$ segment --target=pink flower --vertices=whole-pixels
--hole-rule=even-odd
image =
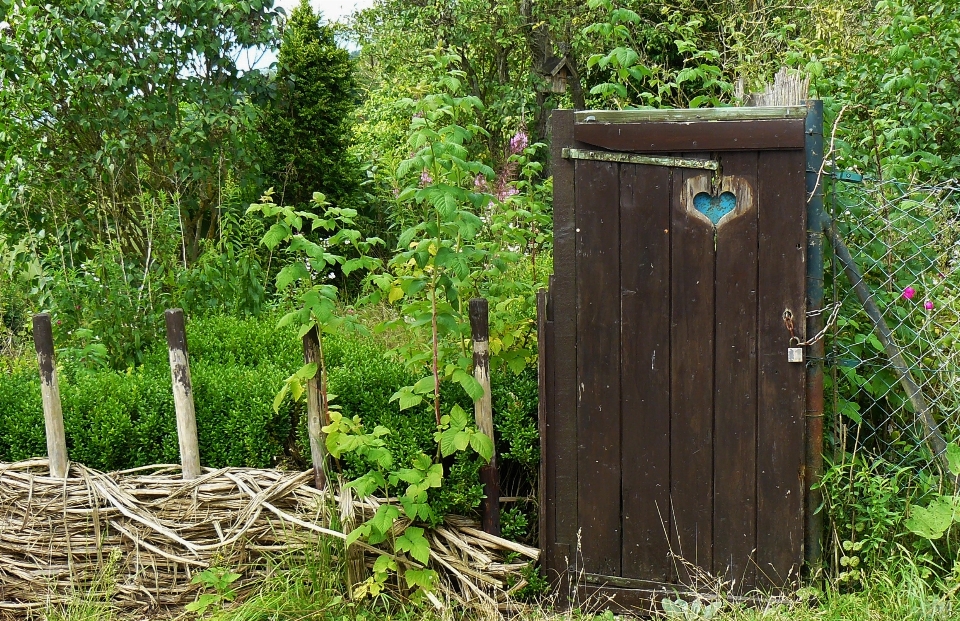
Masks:
[[[427,169],[423,169],[421,174],[420,181],[421,186],[426,186],[432,183],[432,177]]]
[[[911,286],[907,286],[903,291],[902,296],[905,299],[909,300],[913,298],[916,294],[916,290]]]
[[[511,138],[510,145],[510,154],[517,154],[523,151],[528,145],[528,137],[523,129],[521,129]]]
[[[924,308],[929,311],[934,309],[934,303],[930,300],[926,300],[924,304]]]
[[[474,186],[476,190],[481,191],[486,190],[487,186],[487,182],[485,176],[482,174],[477,174],[474,181]]]
[[[512,186],[508,185],[501,188],[497,191],[497,197],[501,202],[505,201],[510,197],[518,194],[518,190]]]

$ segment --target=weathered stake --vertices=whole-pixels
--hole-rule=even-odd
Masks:
[[[314,484],[317,489],[324,489],[326,485],[326,473],[325,469],[326,453],[323,435],[321,429],[327,421],[322,421],[323,390],[321,372],[319,367],[317,373],[307,382],[307,424],[311,456],[311,461],[314,471]],[[316,326],[303,336],[304,359],[306,364],[315,363],[320,365],[320,343]]]
[[[201,473],[195,412],[185,330],[184,315],[182,309],[167,309],[165,313],[165,319],[174,398],[177,421],[177,427],[183,479],[190,480],[199,477]]]
[[[494,433],[490,378],[489,347],[488,301],[482,298],[474,298],[469,301],[469,311],[473,343],[474,376],[484,389],[484,396],[475,402],[475,419],[478,429],[494,441]],[[499,477],[496,459],[496,448],[489,463],[481,469],[480,477],[483,484],[485,497],[482,504],[482,527],[485,532],[500,536],[499,487]]]
[[[51,321],[49,313],[41,313],[33,317],[33,331],[41,378],[41,389],[49,467],[51,476],[55,478],[66,478],[68,470],[68,459],[58,381],[56,371]]]

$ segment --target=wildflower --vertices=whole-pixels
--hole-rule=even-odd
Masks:
[[[524,130],[520,128],[510,141],[510,154],[520,154],[528,145],[528,137]]]
[[[930,300],[926,300],[924,304],[924,308],[929,311],[933,310],[935,307],[934,303]]]
[[[474,181],[474,186],[477,191],[482,191],[486,190],[487,184],[486,177],[482,174],[477,174]]]
[[[512,186],[508,185],[501,188],[497,191],[497,198],[502,202],[506,200],[510,197],[518,194],[518,190]]]
[[[432,183],[432,177],[427,169],[423,169],[421,174],[420,181],[421,186],[426,186]]]
[[[916,294],[916,290],[911,286],[907,286],[903,291],[902,296],[905,299],[909,300],[913,298]]]

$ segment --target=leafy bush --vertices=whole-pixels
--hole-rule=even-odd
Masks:
[[[288,375],[302,365],[302,345],[293,330],[275,328],[275,318],[202,317],[187,323],[201,459],[205,466],[287,467],[306,468],[310,462],[302,403],[283,402],[278,412],[273,409],[274,397]],[[97,469],[115,470],[159,463],[179,463],[179,454],[167,352],[159,343],[144,355],[144,365],[127,370],[89,369],[60,355],[60,387],[70,459]],[[383,345],[372,339],[329,336],[324,340],[330,368],[329,386],[345,416],[359,415],[370,429],[379,424],[392,431],[385,439],[398,464],[408,466],[416,455],[435,451],[433,410],[429,405],[400,411],[390,396],[414,379],[401,362],[387,357]],[[537,382],[534,368],[519,374],[495,371],[492,379],[495,420],[502,468],[523,473],[512,486],[533,493],[540,451],[537,430]],[[22,460],[47,454],[37,364],[25,357],[16,363],[13,372],[0,372],[0,462]],[[438,512],[469,512],[478,505],[482,492],[477,475],[480,459],[462,454],[446,464],[444,488],[434,491],[430,501]],[[457,384],[442,385],[445,411],[457,404],[470,413],[472,405]],[[339,467],[352,479],[367,471],[367,466],[354,457],[346,457]]]

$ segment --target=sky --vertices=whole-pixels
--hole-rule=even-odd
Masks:
[[[356,10],[361,10],[372,5],[372,0],[311,0],[311,4],[315,10],[320,11],[325,21],[335,21],[346,17]],[[289,14],[295,6],[299,4],[299,0],[277,0],[274,6],[282,6]]]
[[[355,11],[367,8],[373,4],[373,0],[310,0],[315,11],[319,11],[324,21],[336,21],[345,19]],[[255,50],[251,50],[238,58],[238,66],[244,71],[250,68],[264,69],[276,60],[276,55],[271,52],[263,52]],[[288,16],[295,6],[299,5],[300,0],[275,0],[274,6],[283,7]],[[355,51],[355,44],[349,41],[339,41],[341,45],[352,51]]]

